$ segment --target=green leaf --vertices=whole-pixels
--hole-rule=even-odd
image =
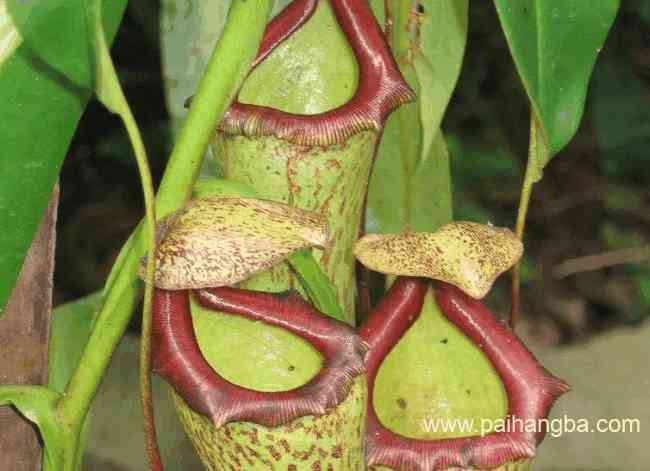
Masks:
[[[56,407],[60,394],[48,388],[40,386],[32,386],[9,385],[0,387],[0,406],[10,405],[15,407],[25,417],[37,425],[42,439],[45,445],[44,460],[44,470],[49,471],[55,471],[63,469],[65,441],[63,429],[57,420]]]
[[[79,360],[89,337],[95,315],[101,306],[101,292],[98,291],[87,296],[60,306],[54,310],[52,315],[48,359],[48,384],[50,388],[62,394]]]
[[[133,136],[128,122],[131,112],[122,90],[109,50],[102,22],[102,0],[75,0],[81,4],[80,9],[84,12],[84,17],[89,33],[86,41],[91,50],[92,61],[91,66],[94,72],[93,89],[98,99],[107,109],[121,117],[132,141],[137,160],[139,156],[137,147],[139,143],[133,143]],[[139,131],[136,131],[140,141]]]
[[[419,152],[415,145],[408,147],[409,132],[400,128],[400,121],[407,123],[416,118],[414,109],[409,109],[412,104],[394,113],[388,121],[379,149],[379,155],[373,167],[369,188],[366,218],[366,233],[401,233],[407,231],[433,231],[452,219],[451,184],[448,154],[444,137],[441,131],[436,134],[428,155],[414,170],[406,165],[417,162]],[[391,192],[385,191],[390,186]]]
[[[345,317],[337,299],[335,290],[332,284],[318,263],[314,258],[310,250],[301,250],[289,256],[288,261],[298,278],[301,285],[307,293],[309,298],[314,304],[319,311],[339,321],[346,322]]]
[[[0,128],[0,141],[3,147],[0,162],[0,174],[2,178],[0,189],[0,252],[0,310],[3,308],[16,280],[26,252],[29,247],[58,176],[60,167],[81,114],[89,97],[89,92],[71,87],[70,83],[43,63],[29,43],[24,42],[0,66],[0,120],[3,124]],[[115,33],[127,0],[119,0],[114,2],[107,2],[105,10],[105,27],[112,39]],[[32,2],[33,10],[49,2]],[[65,29],[66,23],[57,23],[57,28]]]
[[[593,67],[618,10],[620,0],[568,0],[561,2],[550,0],[522,0],[518,2],[495,0],[495,5],[513,57],[531,104],[530,136],[528,160],[517,213],[516,235],[523,240],[527,213],[534,184],[542,178],[544,168],[556,153],[568,144],[576,132],[582,117],[588,85]],[[519,310],[519,267],[513,269],[511,323],[514,328]]]
[[[449,173],[449,158],[440,125],[460,72],[467,35],[468,2],[464,0],[437,0],[420,4],[424,11],[416,14],[417,2],[409,0],[394,3],[389,13],[393,20],[389,42],[405,77],[418,96],[417,103],[400,107],[387,121],[370,182],[365,230],[370,232],[397,233],[408,231],[432,231],[451,220],[451,183]],[[376,1],[372,4],[376,13],[381,14],[383,5]]]
[[[588,84],[592,69],[618,10],[620,0],[567,0],[559,2],[555,0],[494,0],[513,57],[535,113],[546,135],[550,151],[545,159],[539,162],[539,173],[553,155],[557,154],[573,137],[581,121]]]
[[[90,88],[93,80],[93,54],[90,45],[90,38],[86,19],[85,2],[81,0],[35,0],[31,1],[13,0],[7,0],[7,6],[16,26],[32,54],[42,61],[50,73],[70,80],[77,87]]]
[[[421,159],[426,159],[430,154],[430,150],[459,76],[464,54],[467,37],[468,19],[468,2],[455,0],[435,0],[437,1],[420,3],[423,11],[419,17],[419,30],[411,48],[412,63],[418,83],[418,97],[421,123],[423,133]]]

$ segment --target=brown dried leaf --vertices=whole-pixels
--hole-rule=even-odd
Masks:
[[[230,285],[244,280],[256,273],[267,269],[278,263],[295,251],[314,246],[324,247],[329,239],[327,224],[323,216],[280,203],[250,198],[220,197],[209,197],[192,201],[184,207],[161,221],[157,228],[156,274],[155,281],[156,286],[163,289],[193,289]],[[141,264],[141,276],[145,265]]]
[[[473,297],[479,299],[485,296],[498,276],[511,267],[520,259],[523,253],[523,245],[509,229],[463,221],[458,221],[442,226],[438,231],[431,233],[413,233],[384,235],[370,234],[363,237],[355,244],[355,254],[359,261],[372,270],[388,274],[396,275],[425,277],[440,280],[454,285]]]

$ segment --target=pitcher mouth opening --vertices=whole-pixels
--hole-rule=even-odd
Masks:
[[[270,392],[255,391],[232,383],[220,376],[208,363],[200,351],[191,318],[189,297],[191,290],[176,291],[156,289],[154,297],[152,328],[152,358],[153,370],[170,384],[176,392],[194,411],[209,417],[216,428],[235,421],[244,421],[272,427],[283,425],[305,415],[321,415],[340,404],[347,396],[356,378],[364,372],[363,357],[368,347],[347,324],[329,318],[317,311],[295,293],[287,296],[226,287],[192,291],[198,302],[206,308],[228,314],[236,315],[284,329],[305,340],[324,357],[323,366],[315,376],[303,386],[286,391]]]
[[[273,136],[299,145],[316,146],[326,146],[344,142],[355,134],[365,131],[381,131],[388,115],[400,105],[414,100],[415,95],[403,78],[385,40],[384,36],[371,11],[366,0],[329,0],[337,20],[350,45],[358,65],[359,77],[357,90],[348,102],[334,109],[319,114],[307,115],[288,113],[274,108],[242,103],[236,98],[218,128],[223,134],[254,136]],[[275,48],[305,24],[313,14],[320,0],[295,0],[271,21],[267,28],[253,68],[260,64]]]
[[[545,430],[531,431],[527,428],[513,426],[481,436],[428,440],[405,437],[390,430],[381,423],[374,407],[373,396],[376,377],[383,360],[419,316],[429,284],[423,279],[400,277],[361,328],[361,336],[370,346],[365,362],[368,379],[368,410],[366,426],[366,449],[368,465],[379,465],[401,471],[422,471],[471,468],[490,469],[534,457],[536,448],[545,435]],[[436,281],[433,286],[437,303],[446,318],[479,347],[496,371],[504,385],[508,399],[508,411],[506,421],[524,423],[546,417],[554,401],[570,388],[564,382],[548,373],[512,332],[498,321],[482,303],[470,297],[454,286]]]

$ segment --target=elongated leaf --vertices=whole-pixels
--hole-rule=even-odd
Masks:
[[[50,195],[79,118],[89,97],[89,92],[74,87],[56,71],[39,58],[28,42],[24,42],[0,67],[0,120],[3,124],[0,128],[0,141],[2,145],[2,155],[0,159],[0,173],[2,180],[0,187],[0,257],[0,311],[3,307],[10,293]],[[105,3],[105,26],[110,38],[114,36],[127,0],[119,0]],[[47,1],[30,3],[34,9],[47,7]],[[67,23],[62,20],[55,27],[65,31]]]
[[[451,185],[449,173],[449,160],[443,135],[440,131],[441,121],[458,78],[466,41],[468,4],[467,0],[438,0],[427,2],[403,1],[393,3],[389,13],[393,20],[390,37],[390,44],[405,77],[418,94],[418,103],[403,106],[391,115],[386,126],[370,182],[366,228],[370,232],[395,233],[407,231],[432,231],[451,220]],[[383,22],[383,2],[375,1],[372,8]],[[421,12],[416,8],[419,2]]]
[[[374,165],[370,182],[366,218],[366,232],[375,233],[400,233],[408,230],[417,231],[432,231],[452,220],[451,199],[451,185],[449,163],[449,158],[443,134],[439,131],[436,135],[427,157],[413,170],[406,165],[417,162],[419,152],[415,145],[408,146],[409,135],[408,131],[400,129],[401,120],[407,127],[409,122],[417,122],[416,110],[410,106],[396,111],[387,123],[379,150],[379,155]]]
[[[555,0],[494,0],[513,57],[535,113],[545,132],[549,147],[548,159],[561,150],[575,134],[581,120],[589,79],[595,62],[617,12],[620,0],[565,0],[560,2]],[[541,161],[539,171],[548,162]]]
[[[421,158],[425,160],[430,154],[430,149],[439,128],[459,75],[466,45],[468,22],[468,2],[455,0],[438,0],[431,2],[421,2],[422,12],[416,17],[419,27],[418,35],[412,51],[412,62],[418,82],[419,88],[418,98],[419,102],[420,118],[423,133]]]
[[[314,304],[319,311],[343,322],[347,321],[338,302],[334,288],[331,282],[309,250],[302,250],[294,253],[289,256],[288,260],[299,280],[301,285],[307,293],[309,298]]]
[[[119,115],[129,137],[138,168],[145,206],[145,217],[142,226],[147,234],[146,245],[149,253],[153,253],[156,245],[155,232],[156,221],[155,208],[155,195],[149,163],[141,133],[123,91],[112,60],[103,25],[102,12],[102,0],[83,0],[86,4],[86,20],[90,35],[90,42],[95,59],[93,64],[95,72],[94,90],[97,97],[107,109]],[[155,259],[152,255],[146,263],[144,278],[145,284],[142,319],[140,361],[140,394],[143,410],[146,454],[151,468],[163,468],[156,436],[151,381],[151,335],[153,287],[155,272]],[[103,313],[109,304],[107,300],[101,307]]]

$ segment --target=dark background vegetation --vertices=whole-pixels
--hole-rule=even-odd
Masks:
[[[524,315],[521,330],[528,340],[545,345],[578,342],[610,329],[638,326],[650,313],[650,267],[648,263],[650,222],[650,166],[646,155],[650,142],[650,6],[642,0],[625,1],[596,67],[581,128],[571,144],[548,165],[543,181],[535,187],[528,223],[523,278]],[[443,125],[451,155],[457,217],[513,227],[526,158],[530,110],[491,2],[471,2],[470,35],[462,74]],[[61,173],[61,197],[55,282],[55,302],[70,301],[101,287],[123,242],[143,213],[138,177],[126,136],[119,122],[96,103],[91,103],[84,115]],[[112,50],[126,93],[144,133],[156,182],[161,176],[170,147],[170,122],[165,109],[155,0],[142,0],[128,11]],[[631,251],[613,254],[611,266],[592,271],[578,265],[578,273],[558,279],[557,266],[570,259],[622,249]],[[505,313],[508,305],[508,280],[501,280],[491,301]],[[637,261],[622,263],[630,256]]]

